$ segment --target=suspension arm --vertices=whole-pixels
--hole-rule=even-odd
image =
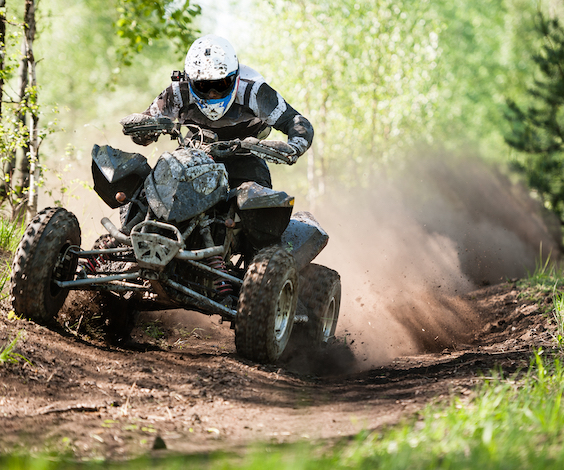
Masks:
[[[173,288],[189,297],[193,298],[199,303],[214,312],[231,321],[234,321],[237,313],[236,310],[226,307],[188,288],[168,278],[165,282],[168,286]]]

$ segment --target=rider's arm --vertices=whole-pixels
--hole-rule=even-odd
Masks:
[[[179,89],[178,82],[171,82],[173,83],[164,90],[155,98],[151,104],[142,114],[149,116],[158,118],[163,117],[168,117],[174,120],[178,117],[178,111],[182,108],[183,102],[181,94]],[[160,134],[156,133],[132,134],[132,139],[136,144],[146,146],[158,140]]]
[[[312,144],[314,133],[313,127],[310,122],[287,103],[282,96],[266,83],[263,83],[258,90],[256,97],[256,103],[258,110],[258,117],[264,119],[267,124],[284,133],[288,136],[288,144],[294,148],[296,152],[296,158],[303,154]]]
[[[180,110],[183,106],[184,102],[180,88],[180,82],[174,81],[154,99],[151,105],[142,113],[155,117],[161,117],[165,116],[174,120],[177,118]]]

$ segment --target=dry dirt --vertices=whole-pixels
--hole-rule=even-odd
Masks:
[[[515,283],[509,282],[480,289],[459,297],[456,303],[480,321],[461,341],[412,356],[398,358],[385,365],[364,370],[362,356],[354,353],[356,345],[344,331],[339,342],[315,357],[303,358],[298,354],[283,364],[261,366],[242,359],[235,353],[233,333],[229,326],[195,313],[179,311],[142,314],[137,320],[132,343],[124,347],[109,346],[88,332],[86,324],[70,324],[66,330],[53,331],[24,320],[10,319],[8,304],[4,302],[0,316],[0,346],[23,332],[15,351],[29,360],[0,365],[0,454],[19,448],[33,451],[50,450],[67,451],[80,458],[98,457],[116,459],[152,452],[196,453],[218,449],[237,450],[250,443],[333,440],[353,435],[364,429],[374,429],[411,416],[430,402],[457,394],[466,395],[493,367],[501,367],[507,375],[527,366],[532,349],[552,342],[551,322],[532,300],[519,299]]]

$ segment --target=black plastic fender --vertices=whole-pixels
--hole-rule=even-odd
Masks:
[[[115,149],[108,145],[100,146],[94,145],[92,151],[92,172],[94,184],[94,189],[97,193],[110,207],[114,209],[122,205],[115,198],[116,192],[124,192],[128,198],[131,198],[144,181],[151,171],[151,168],[143,155],[136,153],[130,153]]]
[[[329,238],[328,234],[324,231],[311,213],[304,211],[295,213],[291,218],[287,228],[282,235],[282,245],[288,249],[295,259],[299,271],[305,268],[324,248],[327,245]]]

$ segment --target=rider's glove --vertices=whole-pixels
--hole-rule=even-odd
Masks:
[[[228,141],[222,141],[213,143],[209,145],[208,150],[209,155],[213,158],[224,158],[233,156],[237,155],[240,150],[241,142],[239,139]]]
[[[282,141],[260,141],[257,139],[250,137],[244,140],[250,143],[270,149],[275,151],[283,157],[287,158],[287,164],[291,165],[295,163],[298,159],[299,155],[296,148]],[[260,151],[254,150],[251,152],[260,155]]]

